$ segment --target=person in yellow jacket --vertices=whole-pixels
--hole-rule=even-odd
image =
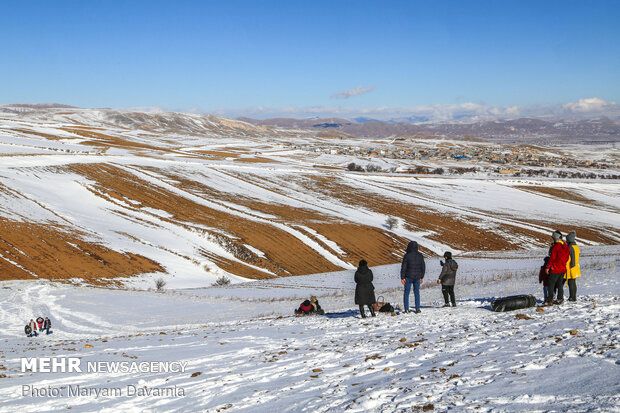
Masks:
[[[569,294],[569,298],[568,300],[573,302],[576,301],[577,286],[576,285],[576,278],[581,276],[579,261],[580,250],[578,246],[575,241],[576,235],[576,231],[572,231],[566,236],[566,240],[569,248],[570,257],[567,263],[567,270],[564,278],[568,281]]]

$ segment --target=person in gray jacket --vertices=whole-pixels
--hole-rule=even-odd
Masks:
[[[456,307],[456,303],[454,291],[456,272],[458,265],[456,261],[452,259],[452,253],[448,251],[444,253],[445,263],[441,260],[442,270],[436,283],[442,285],[442,292],[445,302],[444,307],[450,307],[450,301],[453,307]]]
[[[412,240],[408,245],[401,267],[401,282],[404,287],[404,311],[409,313],[409,297],[412,285],[414,287],[415,303],[416,313],[420,313],[420,284],[422,284],[425,273],[425,264],[423,255],[418,250],[418,243]]]

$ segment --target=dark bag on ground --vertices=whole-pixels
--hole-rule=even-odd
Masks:
[[[394,312],[394,308],[390,303],[386,303],[377,311],[381,312],[390,313]]]
[[[493,300],[491,304],[493,311],[498,312],[512,311],[514,310],[532,307],[536,305],[536,298],[532,295],[514,295],[516,296],[511,296],[497,299]]]
[[[384,297],[380,296],[374,304],[372,304],[375,312],[385,312],[390,313],[394,311],[394,309],[392,305],[384,301]]]

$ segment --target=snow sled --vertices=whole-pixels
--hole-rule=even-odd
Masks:
[[[511,296],[497,299],[493,300],[491,304],[493,311],[498,312],[512,311],[514,310],[532,307],[536,305],[536,298],[531,295],[514,295],[516,296]]]

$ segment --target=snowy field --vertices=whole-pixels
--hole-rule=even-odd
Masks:
[[[519,252],[505,257],[459,258],[460,267],[457,279],[457,308],[442,308],[441,290],[435,283],[439,266],[431,259],[422,294],[422,313],[361,319],[353,304],[352,271],[251,282],[223,288],[169,290],[165,292],[117,290],[39,281],[8,281],[0,283],[0,374],[0,412],[84,411],[133,412],[240,411],[244,412],[289,411],[409,412],[414,411],[619,411],[620,395],[620,308],[619,247],[584,247],[582,265],[584,275],[578,282],[579,301],[537,311],[533,308],[506,313],[492,313],[489,302],[495,297],[525,293],[541,297],[542,289],[537,281],[537,269],[544,251]],[[21,357],[80,357],[82,361],[181,362],[187,367],[184,372],[48,373],[21,372]],[[377,294],[402,307],[396,265],[375,268]],[[22,336],[24,322],[39,315],[52,317],[54,334],[30,339]],[[324,309],[335,315],[303,317],[291,316],[301,297],[316,293]],[[87,395],[68,394],[79,388]],[[57,393],[51,397],[41,396],[45,391]]]

